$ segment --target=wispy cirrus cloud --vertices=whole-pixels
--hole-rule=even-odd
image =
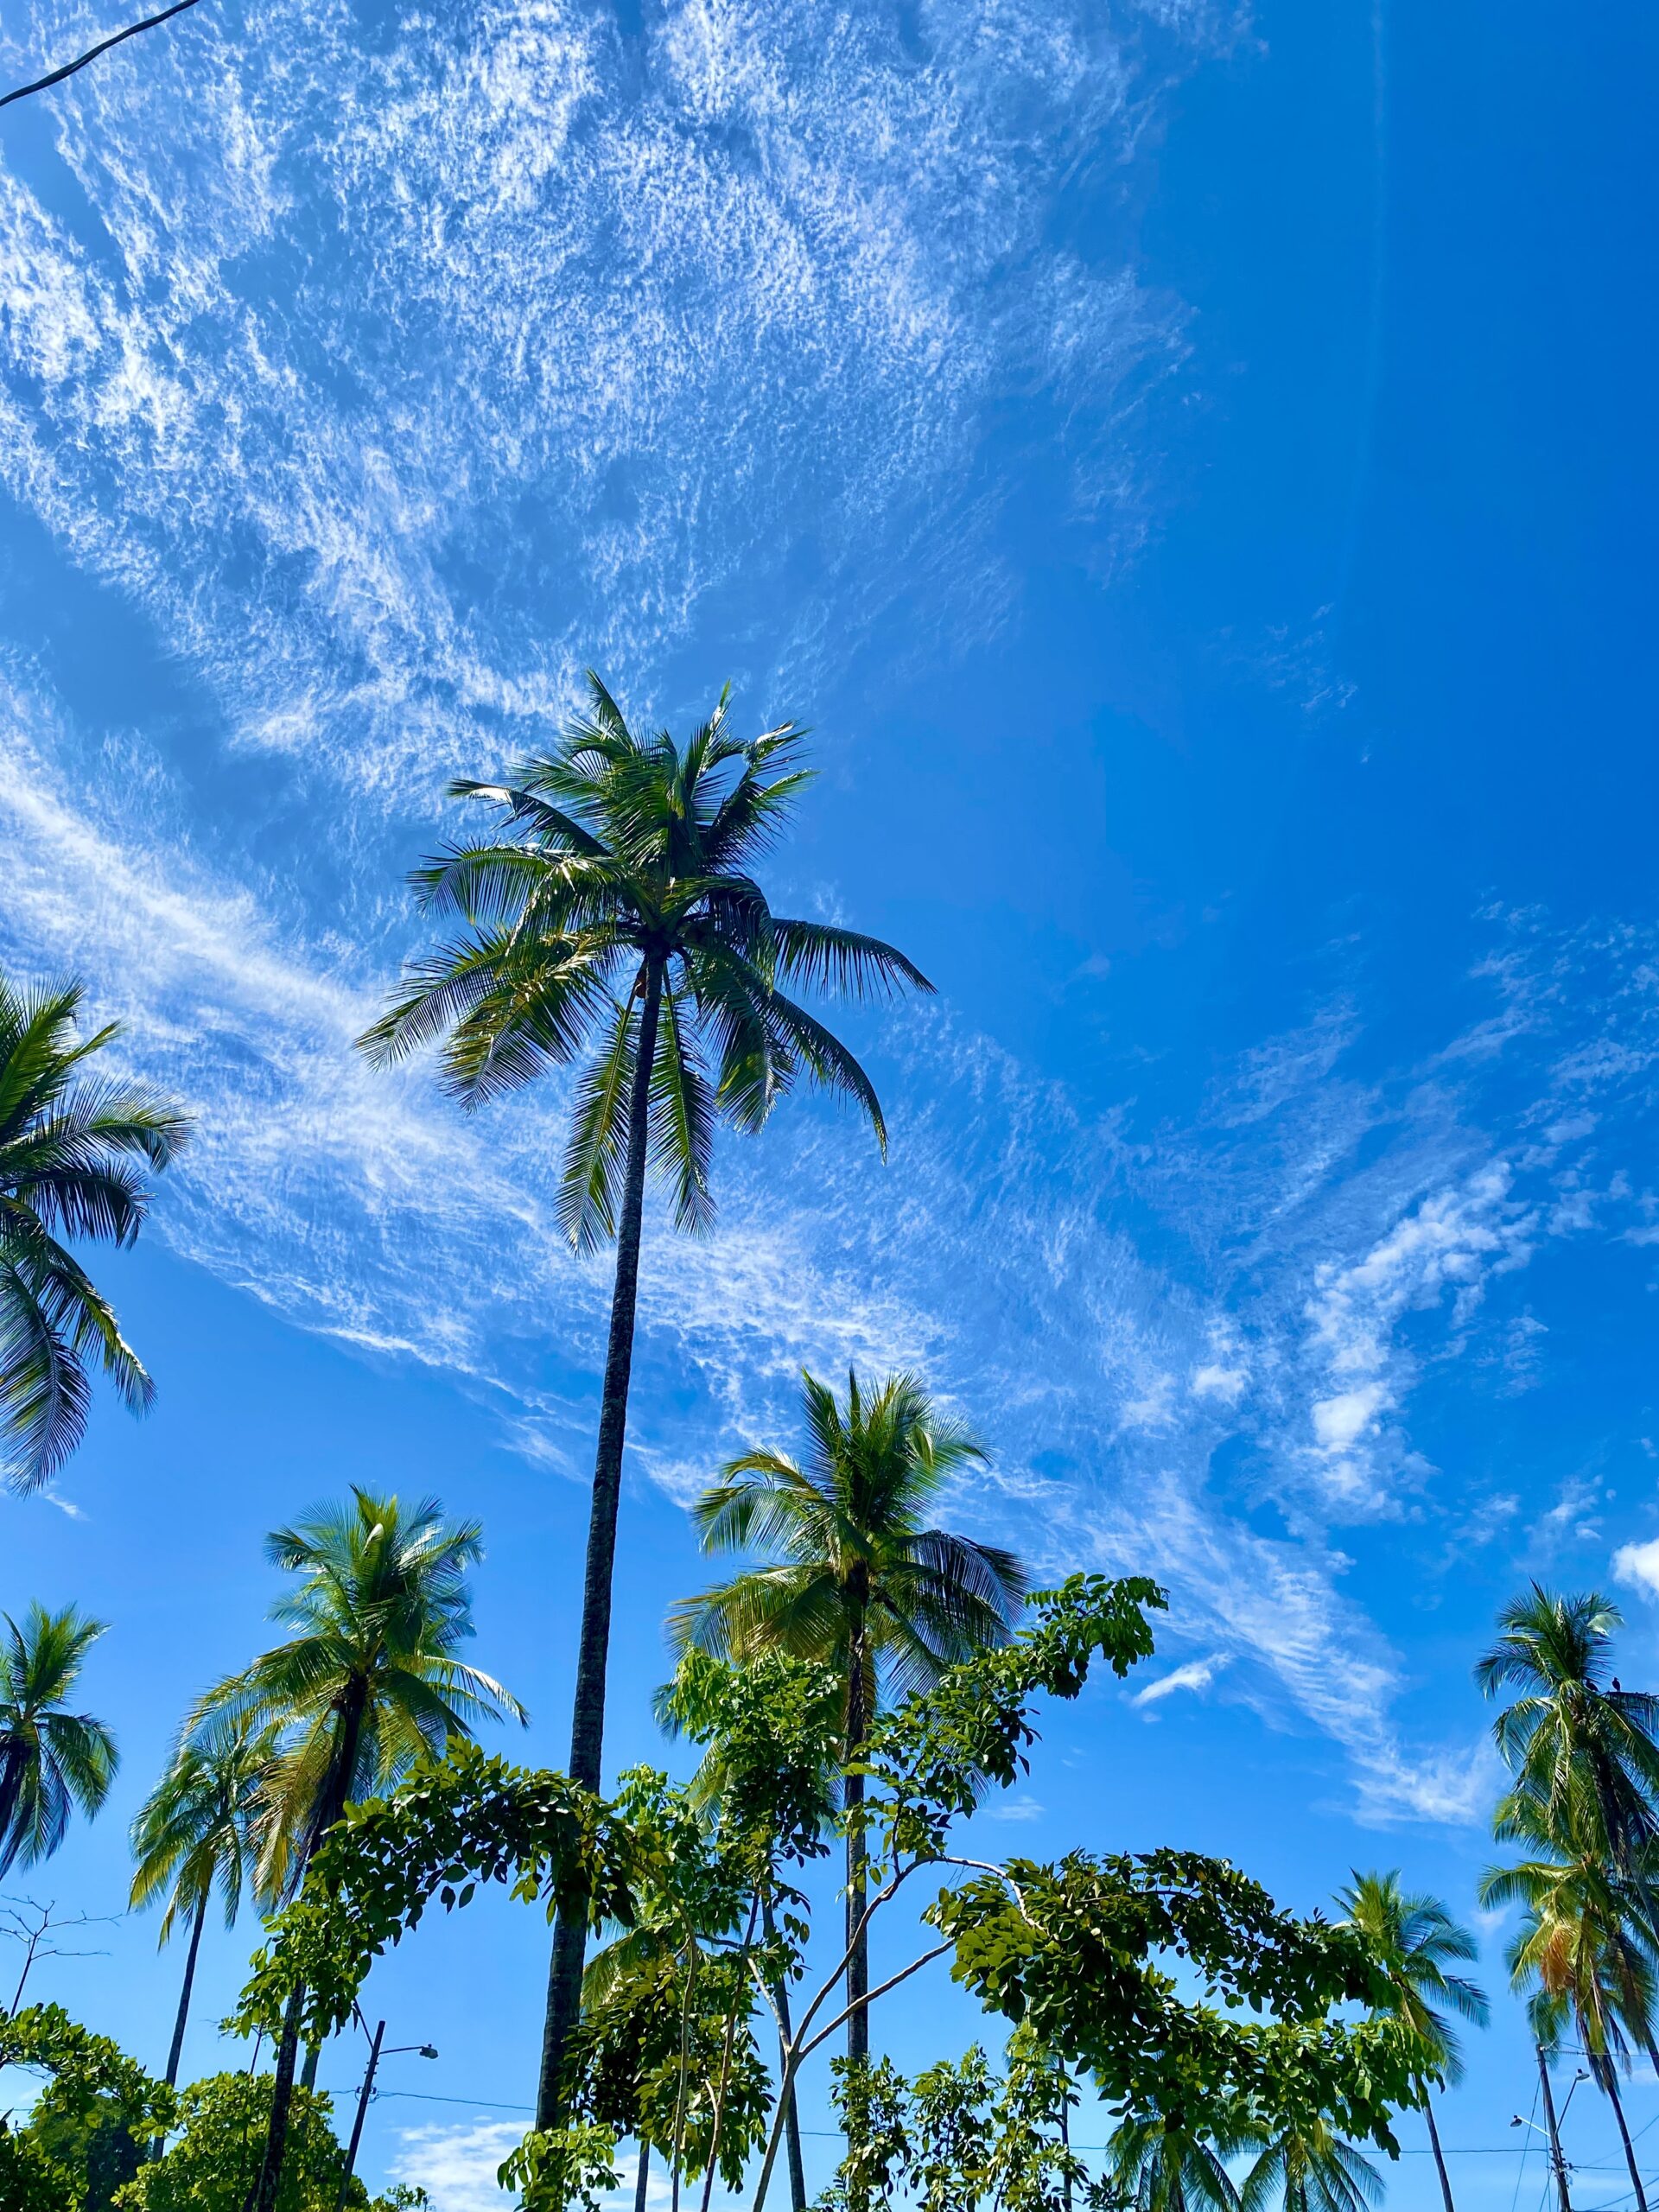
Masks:
[[[587,660],[631,678],[758,569],[813,579],[783,658],[796,683],[810,677],[829,602],[869,618],[902,580],[993,613],[1010,588],[987,547],[994,491],[963,492],[984,409],[1017,395],[1046,404],[1093,532],[1140,529],[1127,381],[1179,358],[1179,309],[1142,294],[1128,257],[1089,257],[1052,237],[1052,209],[1079,157],[1130,148],[1144,118],[1146,41],[1160,73],[1202,48],[1209,26],[1030,0],[938,0],[920,11],[681,0],[626,36],[610,10],[575,0],[489,0],[461,22],[411,13],[371,38],[346,0],[313,0],[228,28],[203,16],[129,67],[75,79],[52,111],[83,221],[11,175],[0,179],[0,250],[10,275],[0,358],[0,472],[76,561],[132,594],[222,700],[238,740],[395,807],[402,779],[454,764],[476,732],[556,705]],[[0,51],[24,67],[46,35],[12,16]]]

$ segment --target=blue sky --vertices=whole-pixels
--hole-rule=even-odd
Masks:
[[[717,1234],[648,1245],[609,1749],[648,1757],[663,1609],[699,1579],[683,1501],[742,1441],[788,1440],[797,1369],[913,1362],[984,1430],[995,1465],[956,1511],[1050,1570],[1147,1569],[1173,1598],[1156,1667],[1058,1713],[1004,1846],[1193,1844],[1225,1852],[1306,1907],[1362,1865],[1394,1865],[1470,1911],[1494,1779],[1468,1670],[1497,1605],[1528,1574],[1619,1588],[1629,1681],[1656,1659],[1655,1116],[1659,929],[1652,888],[1650,172],[1643,134],[1656,31],[1642,10],[1135,0],[519,0],[466,10],[213,0],[0,124],[0,960],[29,976],[71,969],[201,1118],[143,1249],[105,1268],[162,1396],[142,1427],[106,1404],[54,1500],[1,1503],[0,1605],[74,1599],[113,1623],[87,1681],[127,1751],[118,1802],[30,1887],[99,1914],[121,1903],[124,1827],[190,1694],[256,1647],[271,1591],[261,1532],[353,1480],[436,1491],[487,1525],[476,1654],[532,1707],[530,1756],[562,1757],[606,1276],[559,1249],[547,1204],[556,1092],[462,1122],[413,1073],[372,1077],[348,1051],[412,937],[400,874],[444,828],[442,784],[531,747],[592,662],[640,715],[684,724],[730,677],[744,717],[810,721],[823,776],[772,874],[779,904],[845,917],[899,941],[939,982],[936,1003],[855,1020],[894,1129],[886,1168],[849,1122],[803,1106],[721,1156]],[[495,1905],[422,1936],[376,1977],[395,2040],[441,2044],[373,2113],[368,2164],[430,2178],[444,2212],[472,2212],[531,2081],[545,1933]],[[1461,2205],[1532,2206],[1544,2173],[1510,2154],[1532,2088],[1518,2023],[1503,2005],[1445,2123]],[[49,1986],[159,2059],[178,1965],[128,1922]],[[33,74],[117,19],[102,5],[22,0],[0,26],[4,80]],[[1585,2208],[1621,2200],[1612,2128],[1581,2094],[1568,2122]],[[206,2070],[251,1934],[214,1942],[189,2062]],[[884,2031],[914,2061],[975,2031],[936,1987]],[[1431,2204],[1414,2131],[1389,2202]]]

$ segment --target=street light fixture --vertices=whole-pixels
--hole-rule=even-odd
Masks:
[[[382,2048],[386,2023],[383,2019],[378,2023],[371,2038],[371,2046],[336,2201],[335,2212],[344,2212],[348,2186],[353,2176],[367,2109],[372,2096],[378,2066],[382,2056],[413,2053],[429,2060],[437,2060],[440,2052],[430,2044]],[[355,2005],[353,2010],[359,2026],[367,2034],[367,2024]]]

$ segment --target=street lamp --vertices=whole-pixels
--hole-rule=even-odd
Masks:
[[[431,2044],[382,2048],[386,2023],[381,2019],[374,2030],[335,2205],[335,2212],[344,2212],[347,2190],[353,2176],[367,2109],[379,2061],[384,2056],[412,2052],[429,2060],[436,2060],[440,2054]],[[353,2006],[357,2023],[365,2034],[369,2032],[359,2010]]]

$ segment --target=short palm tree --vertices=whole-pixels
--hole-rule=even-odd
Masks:
[[[296,1891],[320,1841],[350,1802],[393,1787],[423,1756],[440,1756],[451,1739],[469,1737],[479,1720],[527,1716],[503,1685],[453,1656],[473,1631],[467,1571],[482,1555],[481,1530],[476,1522],[448,1523],[437,1501],[428,1497],[407,1513],[397,1498],[354,1488],[350,1506],[322,1510],[267,1538],[267,1557],[299,1580],[272,1608],[272,1617],[295,1633],[203,1695],[190,1729],[230,1723],[281,1730],[282,1745],[261,1788],[265,1807],[257,1886],[267,1895]],[[302,1994],[291,1999],[278,2044],[267,2153],[250,2208],[273,2212],[281,2171],[296,2069]]]
[[[158,1940],[164,1944],[181,1922],[188,1923],[189,1936],[183,1978],[166,2072],[168,2086],[176,2085],[202,1931],[214,1889],[219,1891],[227,1929],[234,1925],[260,1854],[260,1834],[266,1811],[265,1793],[276,1757],[278,1732],[238,1715],[212,1719],[184,1741],[133,1822],[131,1839],[136,1864],[130,1891],[130,1905],[139,1910],[165,1899]]]
[[[1108,2171],[1120,2200],[1130,2212],[1240,2212],[1240,2196],[1227,2171],[1225,2158],[1239,2148],[1243,2137],[1229,2131],[1220,2140],[1197,2128],[1170,2120],[1123,2121],[1112,2132],[1108,2148]]]
[[[164,1170],[184,1140],[188,1121],[177,1106],[145,1087],[86,1075],[86,1064],[119,1035],[113,1023],[80,1039],[76,1027],[84,990],[76,982],[22,993],[0,976],[0,1479],[19,1492],[39,1489],[62,1466],[85,1433],[91,1395],[90,1362],[97,1362],[131,1410],[144,1411],[153,1398],[153,1382],[121,1333],[112,1309],[61,1239],[92,1239],[129,1244],[139,1233],[152,1198],[144,1170]]]
[[[868,1393],[852,1374],[844,1409],[830,1387],[807,1374],[802,1380],[807,1452],[800,1464],[779,1451],[754,1450],[733,1460],[693,1507],[693,1521],[705,1551],[770,1553],[772,1560],[678,1605],[669,1624],[675,1640],[741,1659],[772,1649],[831,1667],[844,1684],[845,1804],[847,1808],[849,2058],[868,2057],[868,1973],[861,1776],[853,1770],[881,1692],[902,1695],[933,1682],[948,1665],[1007,1639],[1027,1586],[1024,1568],[1012,1554],[929,1524],[925,1516],[951,1481],[987,1458],[982,1446],[963,1427],[939,1413],[916,1377],[901,1372]]]
[[[1550,1828],[1559,1834],[1568,1817],[1569,1800],[1585,1799],[1570,1817],[1578,1825],[1593,1819],[1605,1854],[1626,1878],[1640,1879],[1659,1840],[1654,1792],[1659,1789],[1659,1698],[1623,1689],[1611,1675],[1611,1635],[1623,1623],[1616,1605],[1595,1592],[1560,1597],[1535,1583],[1498,1617],[1502,1635],[1476,1666],[1476,1682],[1490,1699],[1510,1688],[1520,1693],[1496,1718],[1493,1738],[1521,1792],[1537,1801]]]
[[[1270,2212],[1274,2206],[1282,2206],[1284,2212],[1364,2212],[1377,2201],[1382,2191],[1382,2176],[1357,2147],[1332,2132],[1323,2119],[1315,2118],[1275,2134],[1263,2145],[1239,2190],[1239,2212]]]
[[[1394,2009],[1435,2059],[1434,2070],[1448,2087],[1461,2078],[1463,2068],[1459,2043],[1451,2014],[1483,2028],[1490,2019],[1490,1999],[1472,1980],[1450,1969],[1478,1958],[1475,1939],[1433,1896],[1404,1892],[1398,1872],[1358,1874],[1357,1871],[1351,1885],[1339,1891],[1336,1900],[1347,1924],[1361,1935],[1390,1983]],[[1455,2211],[1427,2081],[1419,2085],[1446,2210]]]
[[[79,1614],[73,1605],[54,1614],[36,1603],[30,1606],[21,1626],[7,1615],[0,1641],[0,1879],[16,1864],[27,1867],[51,1855],[62,1841],[72,1806],[91,1817],[102,1807],[118,1766],[118,1749],[107,1727],[89,1714],[67,1712],[64,1703],[75,1688],[89,1648],[105,1631],[105,1624]]]
[[[1570,1816],[1558,1826],[1538,1801],[1523,1797],[1507,1800],[1498,1824],[1499,1839],[1522,1842],[1531,1855],[1517,1864],[1489,1870],[1480,1884],[1481,1903],[1491,1909],[1518,1902],[1523,1908],[1521,1925],[1508,1954],[1512,1987],[1529,1995],[1529,2015],[1541,2056],[1556,2051],[1570,2023],[1592,2074],[1612,2108],[1624,2146],[1637,2212],[1647,2212],[1647,2202],[1618,2088],[1618,2068],[1628,2065],[1631,2044],[1653,2051],[1655,2042],[1654,1929],[1645,1913],[1645,1892],[1628,1883],[1604,1854],[1599,1818],[1587,1789],[1580,1795],[1576,1834]]]
[[[598,677],[589,675],[589,711],[566,729],[551,752],[512,770],[505,783],[455,782],[450,794],[489,804],[498,821],[484,842],[452,845],[412,878],[423,909],[460,924],[459,932],[414,963],[388,1010],[360,1042],[381,1065],[441,1041],[444,1088],[474,1109],[555,1068],[579,1067],[556,1210],[567,1236],[580,1251],[615,1237],[616,1260],[591,1502],[569,1769],[575,1780],[600,1788],[612,1587],[648,1163],[670,1181],[679,1226],[699,1230],[712,1217],[709,1176],[716,1123],[759,1131],[779,1097],[803,1081],[851,1100],[885,1147],[885,1126],[873,1084],[852,1052],[790,993],[798,987],[865,997],[931,986],[893,947],[842,927],[774,915],[752,871],[779,836],[807,779],[793,723],[743,740],[730,728],[727,694],[683,746],[666,733],[636,734]],[[552,2126],[560,2107],[563,2050],[579,2013],[588,1914],[573,1906],[556,1927],[537,2104],[537,2126]]]

